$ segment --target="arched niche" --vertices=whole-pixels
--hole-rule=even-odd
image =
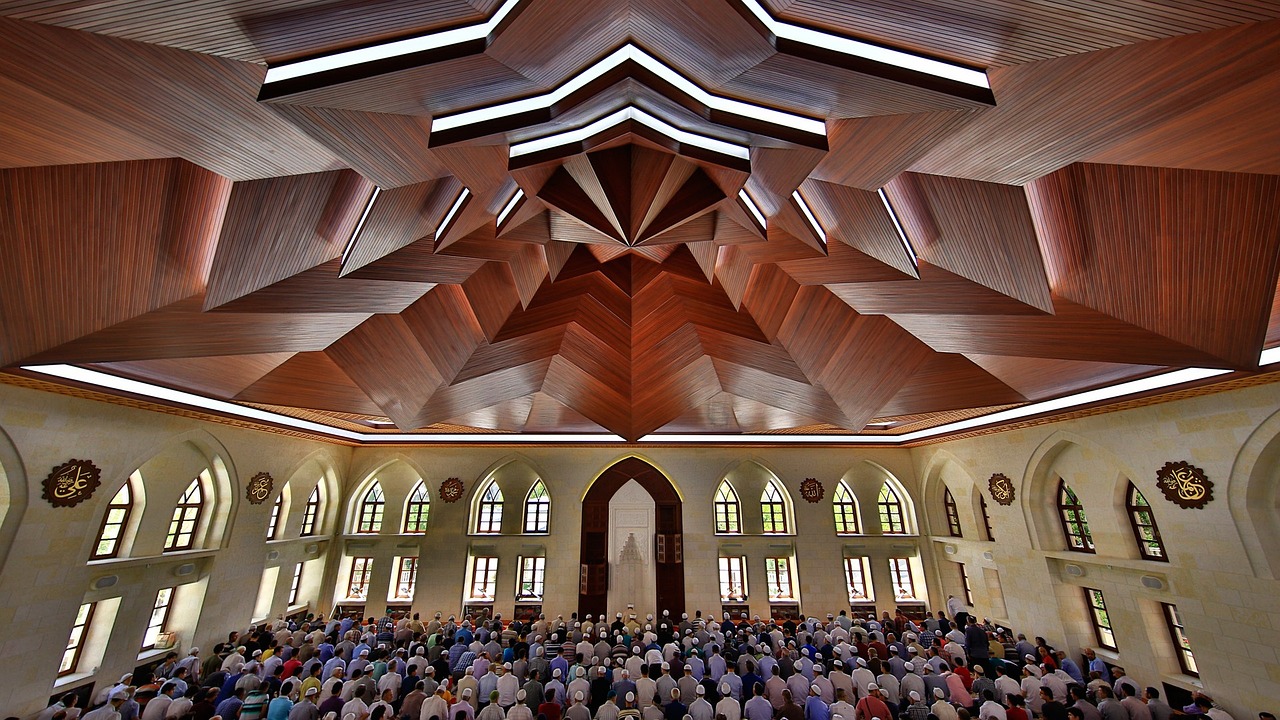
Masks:
[[[308,536],[330,535],[338,525],[338,519],[341,512],[339,478],[327,453],[317,450],[296,463],[285,475],[284,485],[289,488],[290,501],[287,508],[288,516],[283,537],[297,537],[301,532],[306,506],[314,490],[320,489],[320,506],[313,530]]]
[[[607,576],[609,501],[620,488],[631,480],[635,480],[654,500],[657,550],[655,558],[658,610],[669,610],[674,617],[684,611],[685,601],[683,546],[682,496],[668,475],[646,459],[634,455],[617,460],[596,476],[585,492],[582,501],[582,522],[580,542],[580,587],[578,607],[579,615],[605,613],[607,608]]]
[[[1040,550],[1067,550],[1068,546],[1059,512],[1060,480],[1070,487],[1083,506],[1097,554],[1113,557],[1138,558],[1138,553],[1125,512],[1124,495],[1129,481],[1137,475],[1114,453],[1083,436],[1059,431],[1046,438],[1032,454],[1021,490],[1022,507],[1032,531],[1032,544]],[[1149,490],[1137,483],[1146,494]]]
[[[922,533],[935,536],[950,536],[944,504],[946,491],[950,492],[956,503],[964,538],[978,539],[983,535],[978,529],[982,523],[980,513],[976,479],[960,461],[946,451],[938,451],[925,471],[922,493],[924,511],[920,514],[923,524]]]
[[[28,501],[28,484],[25,466],[17,449],[6,432],[0,427],[0,571],[4,568],[13,540],[26,509]]]
[[[554,504],[555,496],[554,489],[540,470],[527,458],[521,455],[514,455],[503,459],[486,470],[479,481],[475,483],[471,493],[468,523],[468,534],[476,534],[481,505],[487,490],[492,486],[497,487],[501,492],[503,503],[500,535],[522,534],[523,530],[525,503],[530,490],[537,481],[542,480]]]
[[[841,477],[857,498],[861,511],[863,533],[871,535],[881,534],[881,528],[878,512],[878,498],[882,487],[887,483],[898,497],[901,504],[906,536],[919,534],[918,512],[915,499],[900,480],[884,466],[869,460],[862,460],[847,470]]]
[[[790,493],[776,473],[761,461],[754,459],[747,459],[736,462],[725,471],[714,487],[718,489],[721,481],[729,483],[737,495],[740,508],[743,534],[752,535],[764,534],[764,525],[762,517],[762,498],[767,488],[772,488],[781,499],[785,515],[786,528],[784,532],[771,534],[795,535],[795,524],[794,509]]]
[[[376,483],[381,487],[384,503],[384,511],[381,529],[381,534],[398,534],[402,530],[406,503],[411,492],[425,477],[420,467],[408,458],[397,455],[386,460],[363,476],[353,487],[344,506],[343,526],[345,532],[355,533],[362,504],[371,487]]]
[[[1271,579],[1280,578],[1280,559],[1274,550],[1280,546],[1280,411],[1266,419],[1251,433],[1234,460],[1226,488],[1214,488],[1218,492],[1226,492],[1230,511],[1252,569],[1257,577]]]

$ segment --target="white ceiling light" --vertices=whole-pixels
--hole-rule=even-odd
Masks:
[[[826,233],[817,219],[809,205],[798,190],[792,192],[792,197],[796,202],[808,222],[824,245],[826,245],[827,241]]]
[[[682,130],[632,105],[612,113],[585,126],[512,145],[509,156],[513,158],[583,141],[603,131],[627,121],[635,121],[665,136],[682,144],[749,161],[749,151],[746,147]]]
[[[766,218],[759,207],[751,196],[747,192],[745,188],[739,190],[738,195],[748,210],[757,221],[762,229],[766,227]]]
[[[341,264],[345,266],[348,257],[355,245],[381,191],[380,187],[375,186],[368,200],[365,208],[352,234],[341,255]]]
[[[886,209],[903,246],[910,258],[913,264],[918,268],[918,259],[913,247],[895,210],[890,201],[884,188],[879,188],[877,192]]]
[[[496,220],[496,225],[500,227],[504,222],[507,217],[515,208],[524,196],[523,189],[517,188],[515,193],[498,214]]]
[[[459,211],[470,194],[469,189],[464,186],[459,193],[457,198],[446,214],[437,228],[435,234],[436,239],[439,239],[447,230],[454,217]]]

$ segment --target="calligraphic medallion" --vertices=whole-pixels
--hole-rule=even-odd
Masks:
[[[1190,509],[1201,509],[1213,499],[1213,484],[1203,470],[1184,461],[1166,463],[1157,473],[1157,483],[1166,499],[1183,508]]]
[[[42,497],[55,507],[72,507],[91,497],[100,484],[101,473],[98,467],[88,460],[72,459],[63,464],[53,468],[49,476],[44,480]]]
[[[249,502],[254,505],[261,504],[270,496],[273,486],[273,478],[268,472],[260,472],[252,477],[247,486],[246,491],[246,496]]]
[[[993,499],[999,504],[1004,506],[1008,506],[1012,504],[1015,498],[1015,489],[1011,479],[1001,473],[994,473],[989,480],[989,491]]]
[[[800,484],[800,492],[802,497],[807,501],[811,503],[818,503],[823,497],[825,492],[822,484],[814,478],[807,478]]]
[[[449,478],[440,485],[440,497],[447,503],[453,503],[457,501],[462,497],[464,490],[464,486],[462,482],[459,478]]]

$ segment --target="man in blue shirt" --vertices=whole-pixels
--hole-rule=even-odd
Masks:
[[[809,695],[804,706],[804,720],[830,720],[830,714],[828,705],[822,700],[820,688],[816,685],[809,686]]]

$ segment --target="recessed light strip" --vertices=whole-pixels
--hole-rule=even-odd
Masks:
[[[355,245],[381,191],[381,187],[375,186],[368,200],[364,210],[352,234],[341,255],[341,264],[345,265],[348,257]]]
[[[470,193],[469,188],[464,186],[459,193],[457,198],[444,217],[438,226],[435,233],[436,238],[439,239],[447,230],[454,217],[460,210],[465,200],[469,197]]]
[[[989,81],[984,72],[945,62],[812,29],[778,20],[768,13],[758,0],[742,0],[743,5],[775,36],[795,42],[820,48],[974,86],[989,89]]]
[[[757,221],[762,229],[767,227],[766,219],[760,208],[744,188],[739,190],[738,196],[743,202],[748,210]]]
[[[585,69],[551,92],[542,95],[476,109],[433,119],[432,130],[440,132],[531,111],[549,108],[608,72],[628,61],[635,62],[698,102],[710,108],[731,114],[825,137],[826,129],[823,121],[711,94],[687,78],[633,44],[628,43]]]
[[[712,152],[748,161],[750,157],[748,148],[679,129],[633,106],[628,106],[582,127],[546,136],[510,146],[510,157],[514,158],[574,143],[580,143],[603,131],[627,121],[635,121],[650,128],[675,141]]]
[[[918,259],[913,247],[895,210],[890,201],[884,188],[879,188],[877,192],[885,207],[893,224],[903,246],[910,258],[914,266],[918,267]]]
[[[483,23],[370,46],[280,65],[268,69],[264,81],[265,85],[333,70],[441,48],[487,38],[521,0],[506,0],[490,19]]]
[[[795,200],[806,219],[824,245],[826,245],[827,241],[826,233],[817,219],[809,205],[798,190],[792,192],[792,199]]]
[[[515,208],[524,197],[523,189],[517,188],[515,193],[498,214],[496,220],[496,226],[501,227],[507,217]]]

